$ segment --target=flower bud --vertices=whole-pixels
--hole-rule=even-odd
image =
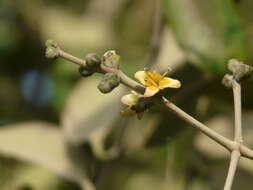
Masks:
[[[82,66],[80,67],[78,68],[80,69],[78,69],[81,76],[86,77],[90,76],[94,73],[93,72]]]
[[[120,56],[117,54],[116,53],[114,50],[109,50],[111,51],[108,51],[103,55],[102,64],[105,66],[117,69],[119,69],[119,64]]]
[[[150,100],[150,98],[140,97],[137,102],[135,106],[136,113],[142,113],[146,111],[151,105],[152,104]]]
[[[53,59],[57,58],[59,54],[58,53],[57,48],[53,47],[47,47],[45,55],[47,58],[52,58]]]
[[[45,44],[47,48],[48,47],[53,47],[57,48],[58,46],[58,44],[53,40],[47,40]]]
[[[93,68],[97,67],[101,64],[101,60],[99,56],[97,54],[93,53],[88,53],[90,54],[87,54],[86,58],[85,58],[87,66],[91,68]]]
[[[48,58],[57,58],[59,54],[58,51],[58,46],[56,42],[52,40],[47,40],[46,43],[46,51],[45,56]]]
[[[233,74],[234,79],[237,81],[241,81],[243,79],[247,78],[252,74],[253,68],[250,66],[239,61],[235,59],[231,59],[228,64],[228,68]]]
[[[223,77],[222,82],[222,84],[228,88],[231,88],[232,86],[232,82],[233,76],[229,74],[227,74]]]
[[[110,92],[120,84],[120,81],[117,75],[113,73],[109,73],[105,74],[98,85],[99,86],[97,86],[100,91],[100,92],[104,93],[108,93]]]

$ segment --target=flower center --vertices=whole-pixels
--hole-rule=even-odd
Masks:
[[[144,79],[148,87],[149,86],[154,86],[158,87],[159,83],[159,81],[156,81],[153,77],[151,73],[147,72],[145,72],[147,76],[145,79]]]

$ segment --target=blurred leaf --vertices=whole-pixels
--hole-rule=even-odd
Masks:
[[[64,130],[65,135],[70,142],[75,144],[79,144],[90,141],[94,149],[94,153],[98,156],[104,155],[103,150],[103,143],[107,135],[111,130],[113,126],[114,121],[120,116],[120,111],[121,105],[120,100],[123,90],[121,87],[118,87],[108,94],[101,94],[97,88],[98,81],[100,80],[92,78],[79,80],[79,82],[70,94],[67,100],[65,108],[62,115],[62,123]]]
[[[44,168],[35,166],[33,165],[23,165],[19,167],[18,167],[13,177],[6,180],[4,184],[1,188],[5,190],[5,189],[12,190],[23,189],[27,188],[35,190],[55,190],[60,182],[60,179],[58,178],[52,173],[48,170]]]
[[[253,11],[253,1],[251,0],[241,0],[236,3],[237,9],[241,17],[241,23],[243,24],[243,28],[245,32],[247,38],[247,42],[250,49],[249,52],[252,52],[253,48],[253,37],[252,39],[253,31],[253,21],[252,23],[253,14],[252,9]],[[249,54],[250,58],[251,63],[253,59],[253,58],[252,54]]]
[[[113,39],[113,32],[107,23],[107,25],[100,20],[95,17],[88,17],[81,15],[78,16],[74,14],[63,9],[60,9],[56,7],[49,7],[51,8],[44,9],[40,18],[39,22],[41,26],[41,31],[43,39],[54,39],[64,45],[68,49],[72,49],[80,51],[80,48],[90,49],[95,49],[107,47],[111,46]]]
[[[164,179],[160,176],[157,176],[153,173],[152,172],[148,173],[147,172],[143,173],[139,172],[132,175],[128,180],[127,184],[125,185],[124,186],[123,190],[131,190],[140,189],[151,190],[155,189],[164,190],[169,188],[166,188]],[[173,189],[176,190],[178,189]]]
[[[40,165],[45,167],[49,169],[58,175],[65,178],[69,180],[80,184],[85,183],[87,178],[85,172],[85,168],[79,163],[75,163],[70,157],[67,152],[63,136],[60,130],[54,125],[42,122],[28,122],[14,125],[10,125],[0,128],[0,153],[5,155],[14,157],[25,161],[29,161]]]
[[[199,178],[191,180],[191,184],[189,186],[189,190],[201,190],[205,189],[206,190],[210,190],[212,189],[207,182],[201,179],[197,179]]]
[[[176,41],[174,33],[167,27],[164,31],[162,35],[161,49],[159,53],[157,64],[155,64],[155,68],[158,69],[163,72],[167,70],[170,68],[173,70],[175,70],[183,64],[185,63],[185,56]],[[170,52],[170,55],[174,55],[172,56],[168,56],[168,52]]]
[[[246,45],[244,35],[241,29],[240,23],[232,2],[231,0],[222,0],[224,1],[216,0],[211,1],[193,0],[164,0],[165,9],[166,15],[180,45],[184,50],[189,59],[189,60],[208,71],[220,74],[223,74],[226,68],[227,60],[231,58],[236,58],[240,60],[245,60],[246,56]]]
[[[199,150],[207,156],[212,159],[221,159],[228,158],[229,154],[229,152],[220,145],[205,135],[200,132],[198,132],[198,134],[195,139],[195,145],[198,150]],[[206,122],[206,125],[210,128],[211,128],[220,134],[231,139],[233,134],[233,120],[227,117],[227,116],[222,115],[213,118]]]
[[[148,114],[149,113],[144,113],[143,119],[139,120],[135,117],[129,118],[129,122],[123,136],[122,141],[124,148],[126,152],[135,155],[139,150],[143,149],[149,139],[152,135],[155,130],[156,130],[159,119],[157,116]]]

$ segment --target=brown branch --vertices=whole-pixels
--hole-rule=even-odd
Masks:
[[[235,126],[234,137],[234,141],[235,141],[241,144],[243,143],[242,134],[242,127],[241,110],[241,86],[235,79],[234,81],[233,79],[232,84],[234,99],[234,103],[235,121]]]
[[[153,100],[159,105],[161,105],[175,114],[182,119],[190,124],[215,141],[231,152],[235,150],[238,150],[241,154],[241,156],[248,158],[252,160],[253,160],[253,150],[252,150],[245,146],[237,142],[235,142],[219,134],[215,131],[214,130],[209,128],[205,125],[194,118],[182,110],[164,97],[163,97],[161,102],[161,99],[154,98],[151,100]],[[125,85],[139,93],[143,94],[145,90],[145,87],[134,80],[130,78],[122,72],[122,71],[102,66],[101,68],[96,71],[99,73],[116,73],[120,79],[120,82]],[[86,64],[85,60],[82,60],[67,53],[61,49],[57,47],[58,55],[59,56],[81,66],[85,66]]]
[[[163,96],[163,100],[162,105],[165,106],[170,111],[175,114],[183,120],[190,124],[192,126],[196,128],[209,137],[224,147],[228,150],[231,151],[235,148],[235,144],[230,140],[223,136],[219,134],[194,118],[182,110],[174,104],[164,97]]]
[[[246,152],[251,154],[252,151],[246,147],[243,146],[242,129],[242,121],[241,100],[241,86],[239,82],[240,81],[245,77],[249,77],[252,72],[252,68],[249,66],[238,61],[234,59],[231,59],[228,64],[228,69],[234,74],[232,75],[228,75],[230,74],[225,75],[223,79],[223,84],[228,87],[232,87],[233,90],[234,104],[235,121],[234,122],[234,142],[237,143],[238,148],[234,150],[231,155],[231,159],[228,173],[226,181],[224,186],[224,190],[229,190],[231,189],[236,170],[239,160],[241,156],[245,156],[245,150],[247,151]],[[250,158],[247,154],[246,157]]]
[[[231,155],[231,157],[229,169],[227,177],[224,188],[224,190],[230,190],[232,186],[233,181],[237,167],[240,157],[241,156],[239,151],[238,150],[234,150]]]

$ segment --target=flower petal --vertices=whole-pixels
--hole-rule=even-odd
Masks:
[[[121,102],[126,105],[131,106],[135,105],[137,101],[138,98],[137,95],[131,94],[126,94],[128,95],[124,95],[121,99]]]
[[[154,86],[150,86],[146,88],[144,95],[146,97],[150,97],[155,95],[159,90],[159,88]]]
[[[144,85],[146,84],[146,80],[147,76],[145,71],[139,71],[134,74],[136,75],[134,75],[137,80],[140,80],[138,81]]]
[[[155,82],[157,84],[159,84],[159,81],[162,80],[162,76],[158,73],[156,71],[150,72],[151,71],[146,71],[146,74],[148,77],[149,78]]]
[[[159,83],[159,87],[160,89],[169,88],[167,87],[172,88],[180,88],[181,86],[181,84],[179,80],[173,79],[168,77],[164,77]]]

